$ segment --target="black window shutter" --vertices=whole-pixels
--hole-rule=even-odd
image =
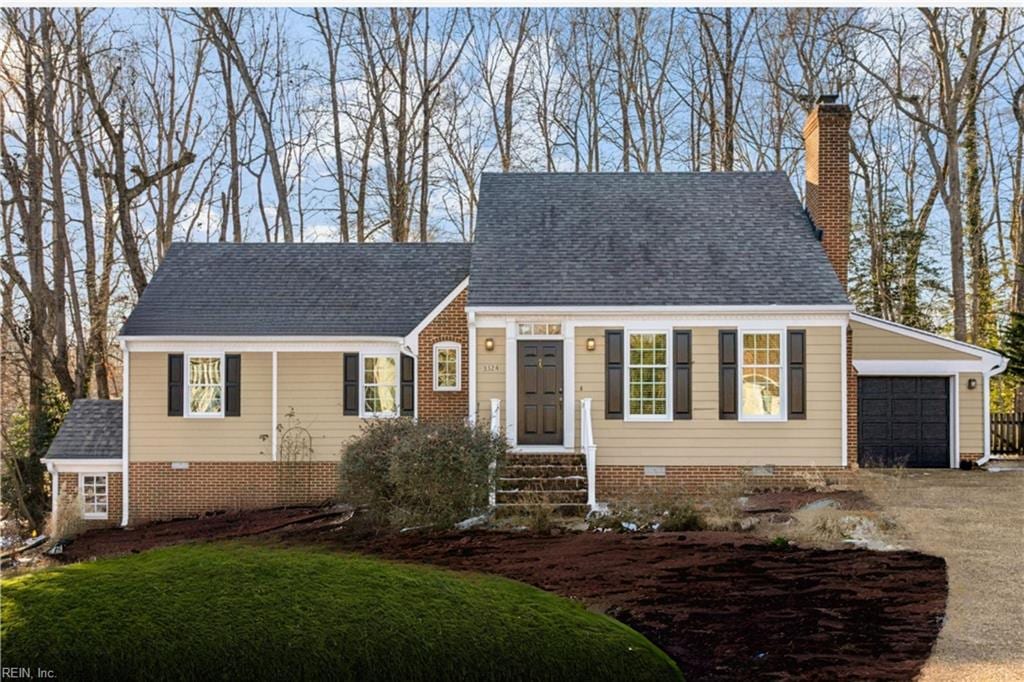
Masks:
[[[805,330],[789,330],[788,335],[787,357],[788,361],[788,375],[787,379],[788,391],[788,414],[790,419],[806,419],[806,363]]]
[[[168,357],[168,416],[183,416],[184,384],[184,358],[183,354],[170,354]]]
[[[606,358],[605,405],[605,419],[623,420],[624,408],[623,401],[624,379],[624,330],[605,330]]]
[[[225,356],[225,417],[237,417],[241,415],[240,385],[241,381],[240,374],[240,364],[241,356],[237,354],[229,354]]]
[[[673,418],[679,420],[692,418],[691,400],[692,393],[691,378],[691,342],[692,338],[690,330],[675,330],[673,334],[673,362],[674,366],[673,383]]]
[[[737,339],[738,335],[736,330],[719,330],[719,381],[720,419],[737,419],[737,394],[738,378],[737,355]]]
[[[359,412],[359,353],[345,353],[343,356],[343,415],[358,416]]]
[[[401,359],[400,386],[400,405],[401,415],[411,417],[415,415],[415,364],[413,356],[402,354]]]

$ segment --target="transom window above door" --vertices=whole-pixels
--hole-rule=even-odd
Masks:
[[[740,411],[742,418],[753,419],[783,419],[783,391],[782,387],[783,375],[782,369],[783,361],[782,332],[746,332],[742,334]]]
[[[528,323],[518,323],[518,332],[519,336],[559,336],[562,332],[562,327],[561,323],[544,323],[530,322]]]
[[[628,408],[627,417],[631,419],[666,419],[668,415],[668,368],[667,333],[657,332],[629,333],[628,342]]]

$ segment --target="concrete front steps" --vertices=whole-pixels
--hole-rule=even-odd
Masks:
[[[523,514],[540,507],[547,508],[556,513],[567,515],[587,515],[587,485],[585,456],[581,453],[516,453],[509,456],[506,465],[500,473],[496,494],[497,512],[501,515]]]

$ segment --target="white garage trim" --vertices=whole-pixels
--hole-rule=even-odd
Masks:
[[[989,371],[991,364],[981,359],[977,361],[945,360],[854,360],[854,365],[859,376],[949,376],[961,373],[979,373],[983,374]]]

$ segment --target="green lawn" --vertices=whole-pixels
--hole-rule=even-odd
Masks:
[[[3,580],[0,610],[4,666],[54,669],[57,679],[232,679],[451,680],[460,679],[655,680],[682,679],[675,664],[641,635],[613,619],[587,611],[577,604],[518,582],[495,577],[464,574],[361,557],[290,549],[269,549],[237,544],[178,546],[117,559],[78,564]]]

